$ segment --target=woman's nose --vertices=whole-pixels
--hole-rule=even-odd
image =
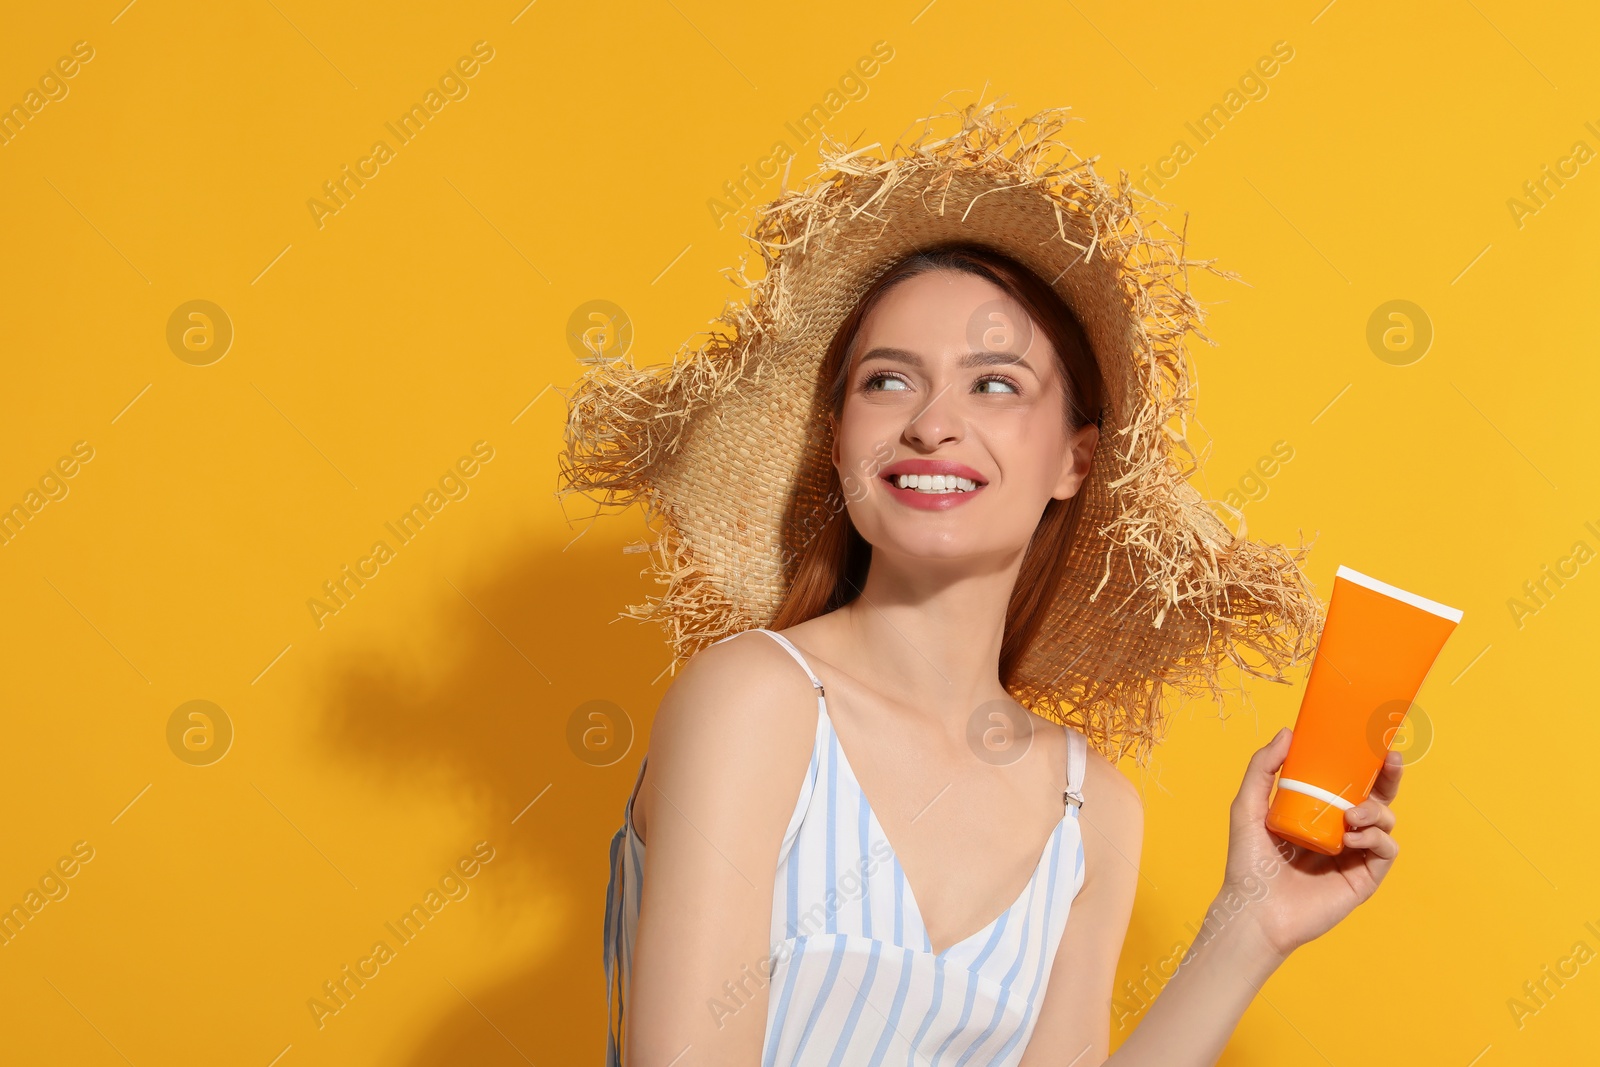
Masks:
[[[946,384],[936,390],[930,399],[907,421],[904,436],[908,443],[925,450],[932,450],[944,444],[959,440],[964,424],[950,394],[952,389],[952,384]]]

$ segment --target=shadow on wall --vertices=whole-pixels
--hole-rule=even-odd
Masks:
[[[412,1067],[601,1061],[604,1053],[606,1012],[601,950],[609,845],[646,748],[650,721],[671,676],[652,682],[669,661],[660,627],[615,617],[625,604],[640,602],[660,588],[640,575],[648,557],[620,551],[631,523],[601,519],[600,527],[568,548],[532,551],[484,569],[481,583],[444,585],[428,631],[450,636],[427,681],[418,683],[410,666],[380,652],[344,665],[328,685],[322,742],[328,752],[400,788],[450,790],[475,802],[502,877],[482,886],[499,922],[512,923],[529,900],[555,900],[569,920],[522,972],[496,986],[454,989],[440,976],[436,1028],[400,1061]],[[630,715],[635,737],[626,755],[608,767],[589,766],[568,747],[568,719],[579,705],[598,699],[614,702]]]
[[[432,1030],[394,1060],[408,1067],[525,1067],[529,1064],[604,1062],[606,1011],[601,949],[609,845],[646,749],[651,719],[671,676],[652,682],[669,661],[665,638],[658,626],[615,617],[625,604],[640,602],[661,588],[640,575],[648,557],[620,551],[635,524],[611,518],[570,547],[510,555],[476,584],[441,585],[427,632],[448,637],[427,682],[418,682],[403,654],[377,652],[348,662],[328,684],[323,743],[331,758],[349,761],[390,788],[470,798],[478,805],[477,819],[496,848],[493,881],[481,878],[473,891],[496,912],[489,922],[514,923],[540,900],[555,900],[567,922],[513,976],[492,985],[463,985],[460,976],[439,974]],[[614,702],[631,715],[635,738],[627,754],[608,768],[586,765],[568,745],[568,719],[581,704],[598,699]],[[1136,908],[1126,944],[1142,959],[1168,942],[1167,933],[1145,928],[1146,909]],[[548,791],[512,825],[512,821],[548,785]]]

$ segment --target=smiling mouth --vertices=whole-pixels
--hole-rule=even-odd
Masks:
[[[929,475],[900,474],[886,476],[885,480],[897,488],[933,495],[940,494],[963,493],[975,491],[982,483],[953,475]]]

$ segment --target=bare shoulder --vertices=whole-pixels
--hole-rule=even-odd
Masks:
[[[1098,869],[1104,870],[1107,865],[1094,863],[1094,852],[1108,852],[1121,857],[1118,866],[1133,866],[1136,871],[1143,836],[1144,816],[1142,798],[1136,785],[1109,760],[1090,747],[1083,791],[1085,800],[1080,819],[1093,832],[1085,834],[1086,861],[1090,876]]]
[[[725,744],[737,747],[751,746],[753,756],[765,746],[783,747],[784,735],[809,737],[815,726],[815,715],[803,714],[815,708],[812,688],[802,669],[779,644],[766,635],[750,631],[706,648],[692,656],[665,693],[652,731],[651,752],[653,758],[659,745],[689,738],[709,740],[708,735],[723,735]]]
[[[663,696],[651,732],[645,782],[640,795],[644,818],[636,821],[647,826],[658,818],[657,796],[664,795],[685,814],[717,808],[743,813],[758,833],[770,828],[769,823],[790,813],[795,795],[777,784],[797,783],[809,761],[817,723],[815,697],[805,673],[786,651],[768,636],[753,631],[703,649],[689,660]]]

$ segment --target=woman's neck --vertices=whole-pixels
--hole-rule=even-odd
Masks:
[[[860,596],[835,613],[840,624],[838,656],[840,664],[857,678],[871,679],[873,688],[898,694],[903,700],[958,731],[964,730],[974,707],[1006,695],[999,678],[999,662],[1006,611],[1020,565],[1020,558],[973,572],[969,561],[947,567],[929,564],[927,559],[896,561],[876,551]]]

